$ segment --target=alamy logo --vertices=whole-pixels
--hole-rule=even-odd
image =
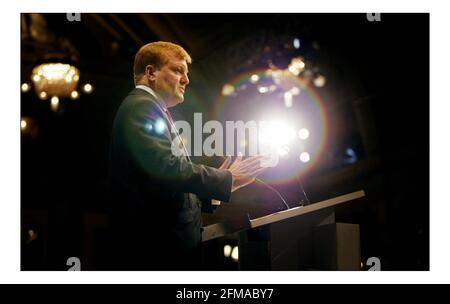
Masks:
[[[79,13],[66,13],[66,17],[69,22],[77,21],[81,21],[81,14]]]
[[[70,257],[69,259],[68,257],[66,264],[68,266],[72,266],[66,271],[81,271],[81,263],[79,258],[77,257]]]
[[[381,14],[379,13],[367,13],[366,16],[368,21],[372,22],[375,21],[381,21]]]
[[[282,121],[226,121],[224,126],[221,122],[213,120],[208,121],[203,124],[202,113],[194,113],[194,126],[192,127],[190,123],[184,120],[176,121],[170,129],[172,133],[181,135],[175,137],[171,144],[171,150],[173,155],[178,156],[221,156],[228,155],[232,156],[240,154],[251,156],[260,155],[264,155],[269,156],[263,165],[269,167],[277,166],[280,156],[288,155],[290,143],[295,139],[306,140],[309,136],[309,131],[304,128],[297,130]],[[163,134],[166,130],[167,124],[161,119],[152,122],[148,122],[145,126],[147,132]],[[304,162],[304,155],[300,155],[300,159]],[[204,134],[209,135],[203,140]]]
[[[369,271],[380,271],[381,269],[381,262],[379,258],[377,257],[371,257],[367,260],[366,265],[369,266],[373,266],[367,270]]]

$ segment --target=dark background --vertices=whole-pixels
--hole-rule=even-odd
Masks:
[[[57,53],[81,70],[80,83],[93,83],[94,91],[90,94],[82,94],[79,100],[62,100],[59,112],[51,112],[48,101],[39,100],[33,90],[21,94],[21,115],[30,121],[28,131],[21,133],[21,193],[22,269],[67,269],[66,260],[72,256],[81,257],[84,269],[100,269],[107,254],[109,189],[108,182],[108,147],[113,119],[119,104],[133,87],[132,68],[134,55],[141,45],[156,40],[172,41],[184,46],[194,60],[190,68],[190,80],[185,103],[176,109],[175,117],[189,120],[194,112],[203,111],[204,119],[213,118],[214,108],[223,85],[235,75],[266,64],[269,59],[282,66],[283,58],[298,53],[317,66],[327,79],[326,87],[319,88],[329,120],[329,139],[323,159],[302,181],[312,202],[361,189],[365,189],[367,196],[363,202],[347,204],[337,209],[337,219],[342,222],[359,223],[361,227],[362,260],[375,256],[380,258],[383,270],[429,270],[429,14],[382,14],[381,22],[369,22],[364,14],[81,14],[81,22],[68,22],[65,14],[21,14],[21,72],[22,82],[29,82],[32,68]],[[205,215],[205,223],[210,223],[249,212],[259,213],[261,202],[256,199],[264,190],[255,185],[233,195],[235,203],[224,206],[213,215]],[[298,200],[299,191],[296,185],[276,186],[292,203]],[[223,269],[236,269],[238,265],[223,257],[218,268]],[[233,243],[235,239],[231,236],[214,244],[220,257],[225,242]],[[276,198],[268,196],[268,207],[263,211],[276,210]],[[348,162],[347,147],[356,152],[356,162]],[[292,49],[293,37],[301,38],[300,50]],[[197,159],[196,161],[219,165],[220,159]],[[29,230],[33,230],[37,238],[30,238]]]

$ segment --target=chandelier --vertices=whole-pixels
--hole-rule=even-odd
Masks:
[[[75,67],[69,64],[57,63],[46,63],[37,66],[33,69],[31,77],[34,84],[35,92],[41,99],[45,99],[50,96],[53,97],[73,97],[75,91],[77,87],[79,79],[79,70]]]

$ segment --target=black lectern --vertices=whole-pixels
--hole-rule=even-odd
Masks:
[[[360,254],[360,241],[359,224],[335,223],[335,206],[366,196],[364,190],[354,192],[336,197],[302,207],[297,207],[254,219],[246,217],[233,219],[203,227],[202,239],[206,241],[233,233],[239,232],[239,269],[244,270],[359,270],[361,261]]]

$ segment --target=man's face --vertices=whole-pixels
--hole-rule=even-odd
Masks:
[[[155,89],[156,93],[162,97],[165,101],[168,107],[171,107],[183,102],[185,89],[189,82],[188,73],[188,69],[186,61],[172,54],[169,54],[167,63],[155,71]]]

